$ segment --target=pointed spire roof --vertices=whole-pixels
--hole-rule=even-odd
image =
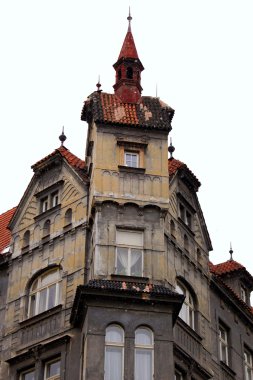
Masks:
[[[137,59],[139,58],[138,55],[134,40],[131,29],[131,22],[132,18],[130,12],[130,7],[129,9],[129,15],[127,19],[128,19],[129,23],[127,33],[124,41],[119,55],[118,60],[122,58],[130,58]]]

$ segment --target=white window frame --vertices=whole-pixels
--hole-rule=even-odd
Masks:
[[[116,240],[117,248],[116,246],[115,265],[115,273],[120,275],[134,276],[138,276],[143,277],[143,266],[144,268],[143,261],[143,231],[122,230],[117,230],[116,233]],[[132,274],[131,270],[132,268],[131,262],[132,250],[135,250],[133,249],[140,250],[141,252],[141,273],[136,275],[137,274]],[[141,235],[141,239],[142,243],[139,245],[130,244],[122,243],[119,240],[118,235],[120,233],[133,234],[137,234]],[[125,269],[125,273],[119,273],[117,263],[118,259],[119,251],[120,248],[124,248],[127,249],[127,266]],[[131,241],[128,242],[131,243]]]
[[[227,365],[229,364],[228,349],[228,330],[221,324],[219,324],[219,352],[220,360],[226,364]],[[225,358],[223,353],[223,352],[225,352]],[[221,336],[224,335],[224,338]],[[223,332],[224,334],[221,333]]]
[[[45,363],[44,376],[44,380],[60,380],[60,373],[56,375],[51,376],[47,376],[47,371],[49,366],[52,364],[59,362],[59,368],[61,368],[61,358],[59,357],[57,358],[56,358],[52,360],[48,361]]]
[[[26,380],[25,377],[28,373],[29,374],[33,373],[34,377],[35,380],[35,368],[33,368],[35,367],[31,368],[27,370],[21,372],[19,376],[19,380]]]
[[[41,200],[41,211],[42,213],[47,211],[49,208],[49,200],[47,195],[45,198],[44,196]]]
[[[57,306],[59,304],[60,296],[60,274],[59,269],[53,269],[43,273],[35,279],[31,285],[29,295],[29,299],[28,316],[31,317],[41,313],[48,310],[53,307]],[[49,307],[49,289],[55,285],[54,304],[52,307]],[[55,278],[50,282],[43,286],[42,284],[42,280],[45,276],[53,274],[51,273],[55,273]],[[40,311],[41,303],[41,293],[46,290],[46,294],[45,307]],[[33,287],[37,281],[36,289],[33,289]],[[31,310],[34,304],[34,311]]]
[[[112,380],[106,372],[107,364],[106,366],[107,357],[107,353],[109,349],[114,348],[118,350],[121,354],[121,375],[120,379],[114,379],[117,380],[123,380],[124,378],[124,353],[125,337],[125,333],[123,328],[119,325],[115,324],[110,324],[112,325],[107,326],[106,330],[105,339],[105,350],[104,369],[104,380]],[[122,334],[122,341],[117,341],[107,340],[107,331],[110,329],[114,329],[112,328],[118,329]]]
[[[52,193],[51,194],[51,207],[54,207],[58,205],[59,203],[59,193],[60,192],[56,191]]]
[[[247,292],[244,286],[242,284],[241,287],[241,298],[246,304],[247,302]]]
[[[137,360],[137,351],[146,351],[151,352],[151,373],[149,373],[149,378],[152,379],[154,378],[154,336],[153,331],[145,326],[140,326],[135,330],[135,375],[134,379],[137,380],[147,380],[146,375],[143,371],[141,374],[136,372],[137,370],[137,364],[136,366]],[[136,338],[139,330],[144,330],[149,332],[151,340],[151,344],[141,344],[137,342],[136,343]]]
[[[245,380],[253,380],[253,359],[252,352],[245,348],[244,351],[244,364],[245,376]]]
[[[175,380],[183,380],[184,378],[182,372],[180,372],[180,371],[176,369],[175,372],[175,377],[174,375]]]
[[[124,151],[124,165],[128,167],[138,168],[139,166],[139,154],[138,152],[128,151]],[[136,163],[135,165],[133,161],[134,156],[136,159]],[[127,156],[131,157],[129,158],[131,159],[127,159]]]
[[[178,282],[177,281],[176,287],[176,291],[180,294],[184,295],[185,297],[184,303],[180,311],[179,316],[182,320],[194,330],[195,330],[195,305],[193,297],[191,293],[187,288],[187,287]]]
[[[182,220],[191,230],[192,228],[193,215],[192,214],[185,205],[180,202],[179,207],[181,221]]]

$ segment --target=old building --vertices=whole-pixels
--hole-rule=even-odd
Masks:
[[[32,166],[34,174],[18,206],[0,216],[0,280],[1,284],[0,311],[1,379],[24,380],[44,379],[104,380],[230,379],[253,380],[253,313],[250,303],[250,293],[253,288],[253,276],[231,256],[227,262],[215,265],[208,260],[212,245],[197,194],[201,183],[186,165],[173,157],[174,147],[168,141],[174,110],[157,97],[142,96],[141,73],[144,69],[136,49],[131,28],[131,15],[128,16],[129,26],[117,62],[113,65],[116,74],[113,94],[100,91],[100,84],[84,103],[81,116],[88,126],[85,158],[80,160],[64,146],[66,135],[60,135],[61,146]]]

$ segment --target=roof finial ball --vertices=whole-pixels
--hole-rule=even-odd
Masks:
[[[61,136],[60,134],[59,139],[61,141],[61,145],[62,147],[64,143],[67,138],[65,134],[64,133],[64,127],[63,125]]]
[[[99,89],[101,88],[100,78],[100,74],[98,77],[98,83],[96,84],[97,90],[97,92],[101,92],[103,90]]]
[[[230,257],[230,261],[234,260],[233,259],[233,254],[232,245],[230,242],[230,251],[229,249]]]
[[[173,153],[175,150],[175,148],[172,144],[172,139],[170,136],[170,144],[168,148],[169,154],[170,152],[170,159],[169,157],[170,160],[173,159]]]
[[[132,17],[131,16],[130,5],[129,7],[129,14],[127,18],[127,19],[129,23],[128,27],[128,31],[131,31],[131,23]]]

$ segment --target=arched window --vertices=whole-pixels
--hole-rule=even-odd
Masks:
[[[180,318],[186,323],[193,329],[195,329],[195,317],[194,319],[195,309],[194,300],[189,290],[185,286],[178,282],[177,281],[176,290],[177,292],[185,296],[185,299],[179,314]]]
[[[153,332],[149,329],[145,327],[139,327],[135,332],[135,380],[152,380],[154,373],[154,366],[153,361],[154,347]]]
[[[44,223],[43,230],[43,237],[50,235],[50,224],[51,224],[49,219]]]
[[[54,307],[59,304],[60,296],[60,283],[59,285],[60,277],[60,273],[58,268],[56,268],[43,273],[37,277],[33,282],[30,287],[29,294],[29,317],[31,317],[47,310]]]
[[[24,233],[23,240],[23,248],[29,246],[30,242],[30,231],[28,230]]]
[[[133,71],[132,67],[127,67],[126,75],[128,79],[133,79]]]
[[[72,223],[72,209],[70,208],[66,211],[65,216],[65,226]]]
[[[106,328],[105,343],[105,367],[104,365],[105,373],[104,380],[122,380],[124,375],[124,330],[118,325],[111,325]]]

